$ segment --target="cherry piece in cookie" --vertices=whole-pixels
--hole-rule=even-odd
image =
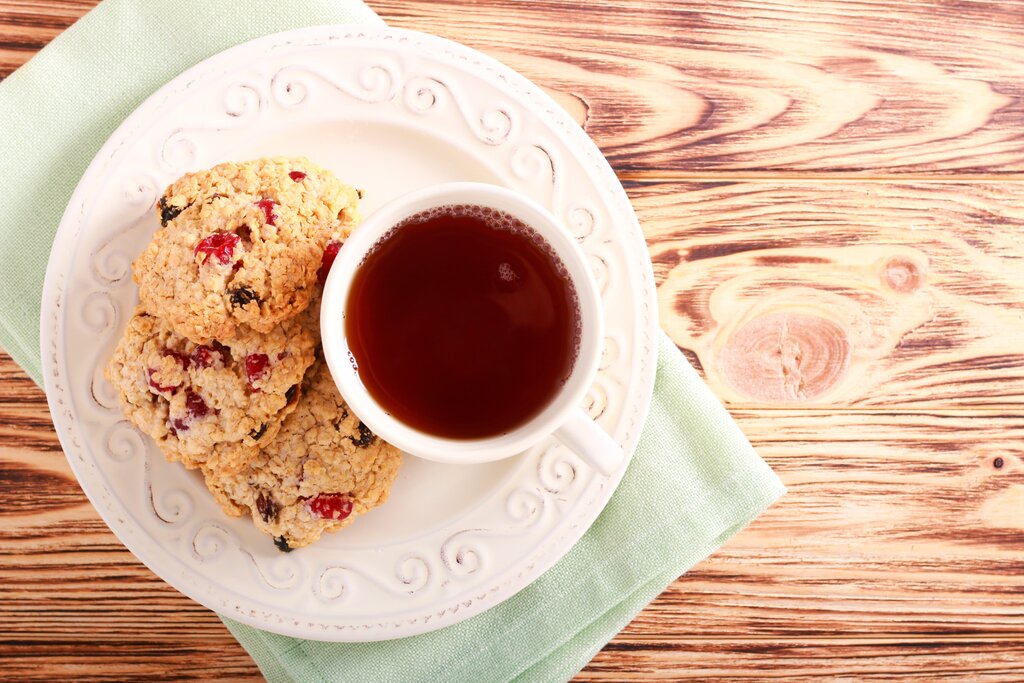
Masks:
[[[206,368],[211,366],[214,361],[214,354],[215,352],[212,347],[205,345],[200,345],[193,351],[192,360],[197,368]]]
[[[176,385],[162,385],[153,377],[158,370],[155,368],[148,368],[147,372],[148,374],[148,382],[150,387],[161,393],[173,393],[182,386],[180,383]]]
[[[337,493],[323,493],[310,500],[308,503],[310,510],[314,515],[324,519],[342,520],[346,518],[351,514],[353,507],[352,501],[348,497],[343,494]]]
[[[317,274],[318,280],[321,286],[325,285],[327,277],[341,247],[341,243],[336,241],[330,241],[326,247],[323,253],[321,264]]]
[[[201,240],[194,249],[194,253],[200,260],[201,264],[206,264],[211,256],[215,257],[220,264],[224,265],[232,263],[234,252],[241,240],[238,235],[228,232],[215,232]]]
[[[200,345],[195,348],[191,357],[192,363],[198,368],[207,368],[213,366],[219,357],[221,363],[225,365],[230,362],[231,357],[229,349],[218,341],[213,341],[211,345]]]
[[[192,359],[197,368],[208,368],[213,365],[219,356],[221,362],[228,362],[222,351],[214,346],[209,346],[205,344],[200,344],[193,352]]]
[[[188,431],[194,421],[206,417],[209,413],[209,407],[201,396],[197,393],[190,389],[186,394],[186,416],[172,419],[171,422],[171,431],[176,437],[178,432]]]
[[[186,395],[186,408],[188,416],[193,419],[200,419],[209,415],[209,407],[201,396],[196,392],[189,390]]]
[[[300,182],[306,178],[307,174],[301,171],[293,171],[288,174],[291,179],[296,182]]]
[[[262,210],[265,219],[265,223],[272,226],[276,226],[277,215],[274,212],[274,208],[278,205],[276,201],[266,198],[256,201],[256,206]]]
[[[252,389],[255,382],[263,378],[266,373],[269,362],[269,357],[265,354],[251,354],[246,357],[245,362],[245,366],[249,385]]]

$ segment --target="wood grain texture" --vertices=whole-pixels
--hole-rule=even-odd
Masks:
[[[471,45],[503,61],[530,78],[582,103],[588,114],[586,127],[620,174],[739,172],[972,173],[1014,174],[1024,172],[1024,42],[1024,6],[1017,2],[885,0],[831,1],[743,0],[725,5],[703,2],[608,0],[590,3],[568,0],[479,2],[475,0],[371,0],[370,4],[393,26],[428,31]],[[94,0],[0,0],[0,75],[10,72],[77,16],[95,4]]]
[[[114,537],[87,500],[76,481],[53,430],[43,392],[4,354],[0,354],[0,616],[0,680],[47,681],[73,680],[80,681],[167,680],[260,679],[254,663],[213,613],[188,599],[150,572]]]
[[[1024,183],[959,182],[773,181],[742,182],[630,184],[630,195],[645,227],[658,282],[661,324],[730,407],[779,406],[931,409],[937,407],[1020,407],[1024,398]]]
[[[702,638],[766,638],[778,642],[809,637],[843,639],[858,638],[1024,636],[1024,456],[1024,416],[993,411],[952,411],[911,413],[819,410],[810,418],[805,410],[733,411],[738,422],[758,450],[785,481],[789,490],[785,502],[770,509],[749,529],[677,582],[654,609],[641,614],[625,633],[633,637],[674,638],[680,643]],[[668,620],[668,614],[687,614],[695,618]]]
[[[616,640],[596,657],[577,681],[618,681],[627,679],[673,681],[783,681],[790,682],[830,680],[855,682],[866,681],[1020,681],[1024,672],[1019,663],[1024,656],[1024,641],[983,639],[952,641],[917,640],[913,642],[876,640],[869,641],[819,640],[803,643],[768,641],[752,641],[739,644],[729,643],[729,657],[721,657],[722,641],[707,639],[689,643],[684,647],[664,642]]]
[[[743,0],[729,3],[619,0],[590,3],[562,0],[532,3],[461,0],[427,3],[410,0],[378,0],[370,2],[394,26],[428,30],[481,49],[551,88],[576,94],[589,105],[587,128],[620,174],[777,171],[781,172],[970,172],[1018,173],[1024,169],[1024,140],[1019,131],[1024,111],[1024,46],[1021,41],[1024,7],[1018,3],[881,0],[835,1]]]
[[[449,36],[497,57],[544,87],[585,126],[624,180],[646,233],[657,276],[662,324],[727,404],[750,439],[790,488],[786,499],[664,592],[591,662],[577,680],[1024,680],[1024,185],[1024,5],[1017,2],[750,0],[729,3],[611,0],[473,1],[369,0],[391,25]],[[59,448],[41,391],[0,353],[0,680],[259,680],[255,666],[214,615],[173,590],[136,561],[103,524],[80,490]],[[0,0],[0,78],[10,72],[97,2],[92,0]]]

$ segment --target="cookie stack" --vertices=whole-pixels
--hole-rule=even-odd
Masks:
[[[141,302],[106,368],[107,378],[117,389],[126,417],[155,440],[167,458],[203,472],[207,486],[228,515],[250,514],[256,526],[272,535],[278,548],[286,551],[312,543],[325,531],[340,530],[360,514],[384,502],[400,466],[401,452],[372,434],[345,405],[319,352],[319,292],[336,252],[357,221],[358,193],[306,159],[277,158],[226,164],[184,176],[168,187],[155,206],[162,226],[132,267]]]

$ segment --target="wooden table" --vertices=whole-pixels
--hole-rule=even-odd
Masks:
[[[781,503],[666,591],[580,673],[579,680],[693,679],[1024,680],[1024,5],[1014,2],[736,0],[722,3],[617,0],[443,1],[379,0],[370,3],[391,25],[428,31],[480,48],[549,89],[599,143],[633,198],[655,265],[663,325],[791,490]],[[215,616],[160,581],[123,548],[86,501],[63,458],[42,394],[5,355],[0,361],[0,675],[30,680],[257,677],[259,672]],[[0,0],[0,76],[9,73],[94,4],[91,0]]]

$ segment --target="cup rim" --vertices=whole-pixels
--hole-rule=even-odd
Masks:
[[[525,451],[556,431],[581,403],[597,374],[604,334],[603,310],[598,287],[578,242],[558,219],[533,199],[502,186],[473,182],[454,182],[430,186],[398,197],[375,211],[358,226],[340,248],[324,285],[321,306],[321,338],[325,359],[338,390],[352,411],[375,433],[393,445],[412,455],[445,463],[481,463],[508,457]],[[390,415],[372,396],[359,378],[356,362],[348,347],[345,331],[345,310],[354,274],[371,248],[402,220],[428,209],[452,204],[481,205],[510,213],[531,227],[553,248],[567,270],[578,299],[581,328],[580,346],[572,369],[563,389],[533,418],[508,433],[475,439],[450,439],[421,431]]]

